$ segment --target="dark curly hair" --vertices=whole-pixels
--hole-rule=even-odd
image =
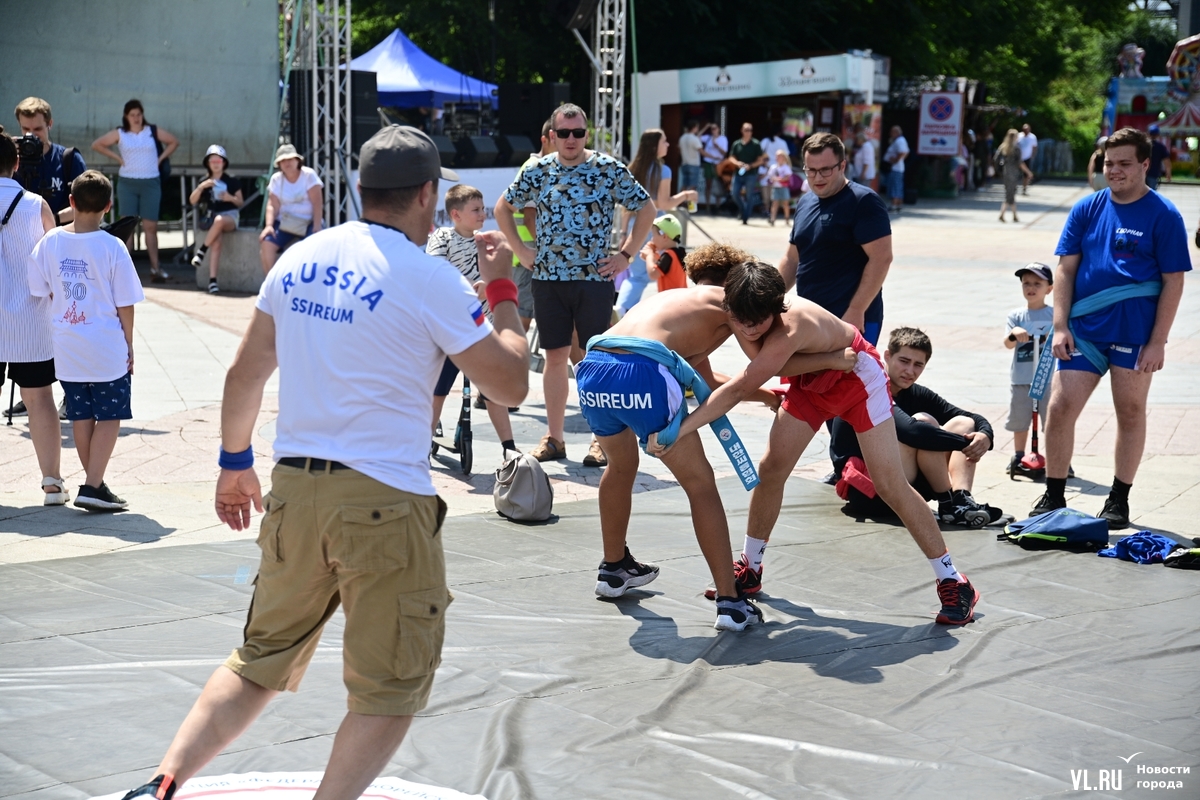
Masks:
[[[782,276],[776,268],[768,264],[754,260],[748,260],[734,266],[729,272],[724,284],[725,292],[724,307],[736,320],[749,325],[754,325],[787,310],[785,299],[786,287]]]

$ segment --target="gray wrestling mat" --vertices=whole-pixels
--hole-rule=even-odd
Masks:
[[[899,798],[1200,797],[1200,574],[1060,552],[1032,553],[995,541],[994,532],[947,532],[956,561],[982,592],[977,623],[953,630],[932,624],[936,601],[931,571],[904,529],[845,518],[830,487],[793,480],[767,555],[765,625],[740,634],[713,631],[714,607],[701,596],[709,578],[693,537],[684,494],[677,489],[635,496],[630,543],[635,555],[663,566],[658,581],[615,602],[592,595],[600,549],[596,503],[561,505],[555,524],[522,527],[491,516],[451,518],[445,528],[450,580],[456,599],[450,610],[444,658],[431,701],[385,774],[503,800],[601,798]],[[84,798],[131,788],[146,779],[211,670],[238,644],[258,557],[252,541],[104,555],[0,567],[0,798]],[[340,664],[341,614],[332,621],[299,694],[283,695],[205,774],[320,770],[345,707]],[[721,483],[737,543],[743,532],[747,495],[734,478]],[[1136,784],[1161,780],[1157,792]]]

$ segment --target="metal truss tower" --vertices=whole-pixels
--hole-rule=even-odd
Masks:
[[[286,0],[283,4],[283,41],[290,44],[285,59],[285,81],[293,72],[308,72],[310,77],[303,89],[310,93],[305,104],[311,109],[308,136],[313,148],[307,162],[322,178],[324,185],[324,219],[329,226],[357,215],[350,189],[351,131],[352,124],[351,91],[351,0]]]
[[[593,69],[592,121],[595,128],[593,148],[622,159],[625,142],[625,103],[627,36],[627,0],[600,0],[597,6],[590,47],[576,29],[572,31],[590,59]]]

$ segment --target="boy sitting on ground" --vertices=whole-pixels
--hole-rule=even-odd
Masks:
[[[786,288],[781,274],[771,265],[749,261],[735,266],[726,278],[724,304],[729,324],[751,363],[738,375],[717,389],[699,408],[682,421],[678,441],[721,416],[775,374],[792,374],[786,366],[795,355],[852,348],[856,360],[850,372],[830,371],[807,375],[791,383],[771,428],[767,450],[759,466],[760,482],[751,495],[747,529],[747,547],[737,567],[740,591],[755,592],[761,585],[761,558],[780,511],[786,479],[820,426],[833,417],[842,417],[854,428],[877,492],[896,511],[934,570],[941,609],[935,620],[942,624],[970,623],[978,596],[969,581],[957,571],[929,508],[905,478],[892,418],[886,368],[875,350],[855,328],[801,297],[785,300]],[[665,458],[671,454],[653,440],[648,451]]]
[[[85,483],[80,486],[73,505],[92,511],[115,511],[127,508],[127,502],[114,494],[104,482],[104,474],[118,438],[121,420],[132,419],[130,402],[133,350],[134,304],[144,299],[140,281],[124,243],[99,228],[102,218],[112,205],[112,185],[105,175],[90,169],[72,181],[70,199],[75,222],[51,231],[35,246],[29,261],[29,287],[35,297],[51,297],[52,335],[56,374],[65,392],[66,419],[71,420],[76,448],[85,472]]]
[[[660,568],[635,561],[626,544],[632,492],[639,462],[639,442],[644,446],[650,434],[663,430],[684,409],[684,389],[703,380],[708,387],[717,385],[707,357],[731,335],[721,282],[730,265],[747,259],[749,255],[719,243],[699,248],[686,259],[689,275],[698,285],[693,289],[660,293],[637,304],[608,333],[593,338],[576,374],[581,411],[608,456],[608,466],[599,484],[599,501],[604,560],[600,563],[596,594],[613,598],[656,579]],[[662,458],[688,496],[697,539],[713,576],[717,606],[716,629],[740,630],[762,618],[758,608],[737,593],[730,559],[728,524],[713,472],[696,430],[683,437]],[[743,396],[777,408],[780,399],[774,393],[752,387]],[[841,351],[809,360],[815,370],[839,364],[844,355]],[[795,374],[805,371],[805,365],[794,365]]]
[[[646,264],[649,277],[657,281],[657,288],[659,292],[687,287],[687,277],[685,265],[686,251],[681,245],[682,227],[674,215],[666,214],[655,219],[652,225],[650,240],[642,250],[640,256]]]
[[[938,519],[944,524],[980,527],[996,522],[1004,516],[1001,510],[975,501],[971,493],[977,462],[993,445],[994,432],[986,418],[953,405],[931,390],[916,383],[932,355],[932,345],[928,336],[918,329],[905,327],[892,330],[884,357],[887,369],[889,389],[895,404],[893,411],[905,475],[909,482],[926,501],[936,499],[938,503]],[[852,428],[843,421],[834,421],[831,450],[840,454],[835,469],[840,479],[850,458],[862,456],[858,441]],[[852,508],[866,514],[892,513],[886,502],[847,490]]]
[[[446,258],[476,288],[484,313],[489,313],[478,267],[478,253],[474,238],[475,231],[481,230],[487,218],[481,190],[459,183],[447,190],[443,207],[454,225],[436,229],[430,234],[426,247],[427,254]],[[508,407],[484,399],[491,423],[501,441],[502,454],[507,451],[519,452],[514,441]],[[459,373],[459,368],[447,356],[433,394],[433,428],[436,434],[445,401]]]

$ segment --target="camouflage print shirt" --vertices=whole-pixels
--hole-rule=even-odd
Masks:
[[[634,212],[639,211],[650,199],[649,195],[621,162],[605,154],[593,152],[583,162],[574,166],[561,165],[556,154],[551,154],[524,168],[505,194],[505,200],[518,210],[530,204],[536,205],[536,257],[533,278],[537,280],[566,281],[579,280],[606,281],[597,271],[599,260],[607,255],[616,204]]]

